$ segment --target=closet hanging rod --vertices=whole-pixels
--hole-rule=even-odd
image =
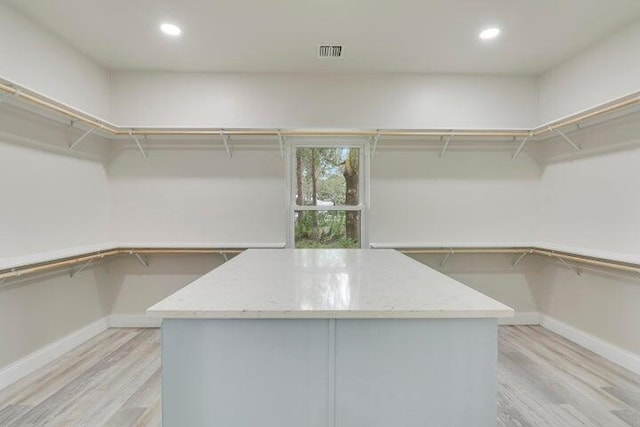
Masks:
[[[404,249],[400,248],[399,251],[406,254],[446,254],[450,253],[459,254],[502,254],[500,253],[508,254],[529,253],[533,249],[527,248],[446,248]]]
[[[582,122],[629,107],[640,104],[640,94],[637,93],[629,97],[624,97],[610,103],[604,104],[591,110],[573,115],[563,119],[540,126],[532,131],[532,136],[538,136],[555,130],[561,128],[572,125],[576,125]]]
[[[225,128],[224,132],[231,136],[268,136],[273,138],[298,136],[302,137],[343,136],[370,137],[378,135],[382,137],[449,137],[453,131],[457,137],[484,137],[509,138],[540,137],[561,128],[572,125],[623,109],[640,103],[640,93],[634,94],[580,113],[531,129],[497,130],[395,130],[391,129],[359,130],[321,130],[285,129],[240,129],[230,130]],[[0,90],[12,95],[19,99],[27,101],[62,115],[75,122],[81,122],[90,127],[95,128],[114,136],[144,135],[149,136],[199,136],[219,135],[222,129],[216,128],[190,128],[178,129],[150,128],[126,128],[117,126],[100,119],[59,104],[52,100],[43,96],[31,93],[27,90],[9,82],[5,83],[0,82]]]
[[[69,257],[57,260],[25,265],[8,269],[0,270],[0,280],[41,272],[49,270],[62,268],[72,266],[81,263],[85,263],[91,261],[108,257],[119,254],[119,250],[107,250],[109,251],[104,251],[80,255],[75,257]]]
[[[65,116],[74,121],[82,122],[91,127],[98,128],[112,134],[117,134],[118,130],[110,125],[96,118],[75,111],[69,108],[63,107],[44,97],[35,95],[27,92],[26,91],[15,86],[0,83],[0,89],[12,95],[17,95],[17,98],[25,100]]]
[[[640,264],[617,261],[587,256],[535,247],[519,248],[416,248],[408,249],[398,248],[399,251],[406,254],[526,254],[528,253],[552,257],[596,266],[637,273],[640,274]]]
[[[0,270],[0,281],[29,274],[72,266],[78,264],[122,254],[202,254],[241,254],[245,249],[229,248],[157,248],[127,247],[91,253],[44,262],[31,264]],[[453,247],[449,248],[397,248],[401,252],[407,254],[528,254],[535,254],[570,261],[629,272],[640,273],[640,264],[630,263],[580,255],[567,252],[559,252],[554,250],[536,247],[462,247],[458,248]]]
[[[69,257],[4,269],[0,270],[0,280],[56,269],[72,266],[78,264],[122,254],[227,254],[238,254],[244,251],[241,249],[215,248],[144,248],[128,247],[77,255],[79,256]]]

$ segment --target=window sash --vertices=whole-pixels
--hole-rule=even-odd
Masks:
[[[287,247],[295,249],[295,211],[360,211],[360,240],[361,248],[366,248],[369,244],[368,226],[369,194],[370,146],[369,142],[355,141],[338,141],[334,140],[318,141],[286,140],[286,149],[288,157],[285,189],[287,197]],[[316,205],[300,206],[295,203],[296,190],[296,148],[332,148],[334,147],[353,148],[359,148],[359,186],[361,193],[359,205],[320,206]]]

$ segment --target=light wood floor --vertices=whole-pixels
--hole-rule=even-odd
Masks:
[[[28,377],[0,392],[0,426],[157,426],[161,425],[160,334],[159,329],[110,329]],[[498,426],[589,426],[618,427],[640,426],[640,377],[610,363],[590,352],[540,327],[499,327]]]

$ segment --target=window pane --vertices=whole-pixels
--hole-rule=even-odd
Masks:
[[[295,248],[360,248],[360,211],[295,211]]]
[[[359,183],[360,179],[359,156],[359,148],[341,147],[326,148],[296,147],[296,187],[295,204],[299,206],[352,206],[359,205]]]

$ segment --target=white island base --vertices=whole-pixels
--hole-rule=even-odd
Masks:
[[[163,321],[163,426],[168,427],[178,426],[271,427],[355,427],[496,426],[496,319],[301,319],[297,320],[167,319]]]
[[[513,310],[397,252],[381,250],[249,250],[147,310],[149,314],[162,317],[163,426],[280,427],[487,427],[496,425],[497,375],[497,318],[512,316]]]

